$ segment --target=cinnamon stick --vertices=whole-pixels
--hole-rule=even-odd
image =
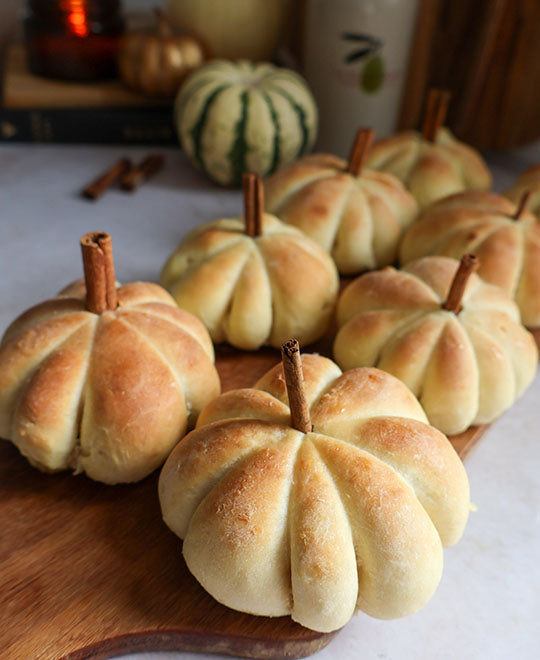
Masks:
[[[285,378],[291,416],[291,424],[293,428],[304,433],[309,433],[312,429],[309,408],[305,392],[302,365],[298,340],[292,339],[283,344],[281,348],[283,370]]]
[[[446,301],[442,304],[442,308],[457,314],[460,312],[462,298],[470,276],[478,268],[479,264],[477,257],[471,254],[465,254],[462,258],[459,266],[454,276]]]
[[[81,246],[86,287],[86,310],[100,315],[103,311],[116,309],[118,303],[112,249],[112,244],[110,235],[104,232],[92,232],[83,236],[80,241]]]
[[[109,169],[87,185],[82,192],[83,196],[88,199],[95,200],[99,199],[112,185],[129,171],[132,166],[130,160],[126,158],[122,158],[112,165]]]
[[[422,134],[425,139],[432,142],[435,141],[439,130],[444,123],[446,116],[451,93],[446,90],[431,89],[429,93],[424,120],[422,128]]]
[[[246,235],[256,237],[262,235],[264,198],[263,186],[260,177],[254,173],[250,172],[243,175],[244,217],[245,217]]]
[[[361,173],[369,148],[373,140],[374,134],[374,130],[370,128],[360,128],[357,132],[350,152],[348,161],[347,172],[356,177]]]
[[[158,154],[152,154],[144,159],[137,165],[130,168],[121,178],[121,186],[123,190],[129,191],[133,191],[162,168],[165,160],[163,156]]]
[[[532,197],[532,191],[528,190],[523,193],[523,194],[520,200],[517,208],[512,218],[515,220],[519,220],[524,212],[526,211],[529,205],[530,201]]]

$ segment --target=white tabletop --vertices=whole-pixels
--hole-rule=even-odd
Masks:
[[[325,659],[446,660],[522,660],[539,657],[540,558],[540,382],[538,377],[525,394],[490,430],[466,462],[471,486],[471,499],[478,508],[471,516],[461,543],[445,552],[445,572],[436,594],[420,613],[400,620],[381,622],[359,613],[316,658]],[[191,169],[178,149],[160,150],[168,158],[165,169],[133,195],[112,190],[96,203],[80,199],[79,190],[95,175],[125,153],[137,159],[151,150],[108,147],[11,145],[0,147],[0,201],[2,234],[0,240],[0,330],[26,308],[46,298],[82,273],[78,239],[87,231],[106,230],[112,235],[117,275],[120,281],[156,280],[163,262],[187,230],[208,219],[239,212],[240,193],[215,187]],[[512,182],[513,174],[540,160],[540,144],[531,149],[490,156],[498,191]],[[164,660],[218,658],[201,654],[157,653],[124,656],[133,660]]]

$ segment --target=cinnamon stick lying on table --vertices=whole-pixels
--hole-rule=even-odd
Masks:
[[[158,154],[153,154],[145,158],[137,165],[130,168],[121,178],[121,186],[123,190],[129,191],[133,191],[162,168],[165,160],[163,156]]]
[[[82,192],[83,196],[91,200],[98,200],[111,186],[131,169],[132,165],[130,160],[126,158],[122,158],[112,165],[109,169],[87,185]]]

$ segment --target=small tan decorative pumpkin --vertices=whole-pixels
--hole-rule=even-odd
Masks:
[[[120,47],[118,55],[118,67],[121,78],[128,86],[148,96],[165,97],[174,97],[185,77],[191,72],[203,64],[205,57],[204,49],[200,41],[190,34],[174,35],[163,12],[155,10],[158,25],[156,33],[134,32],[127,34]]]

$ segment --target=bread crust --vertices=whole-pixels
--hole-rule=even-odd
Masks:
[[[263,345],[278,347],[293,335],[304,345],[314,342],[324,334],[330,322],[338,292],[339,277],[333,260],[320,246],[296,229],[282,223],[272,215],[265,214],[263,218],[263,233],[257,237],[246,236],[244,223],[241,218],[219,220],[203,225],[187,236],[167,261],[161,275],[161,282],[171,293],[179,305],[201,319],[215,343],[226,341],[243,350],[254,350]]]
[[[420,400],[431,424],[448,435],[460,433],[472,425],[490,423],[512,404],[532,381],[536,372],[538,352],[533,336],[521,325],[518,307],[500,288],[486,283],[474,273],[469,279],[459,315],[441,308],[459,263],[447,257],[425,257],[409,264],[401,271],[390,268],[361,276],[349,285],[339,300],[337,314],[339,330],[334,343],[334,356],[344,370],[362,366],[377,366],[402,380]]]
[[[479,259],[479,275],[488,282],[502,287],[518,304],[523,322],[529,328],[540,327],[540,239],[540,222],[530,211],[523,212],[518,221],[513,218],[517,206],[505,198],[494,193],[477,191],[457,194],[434,204],[424,211],[413,226],[406,233],[400,248],[400,260],[403,265],[427,255],[440,255],[458,259],[467,253],[474,253]]]
[[[422,209],[439,199],[466,190],[488,190],[492,184],[492,177],[484,161],[478,152],[464,143],[456,139],[448,129],[443,127],[438,132],[434,142],[427,141],[418,131],[406,131],[378,141],[369,150],[366,162],[368,167],[390,173],[398,178],[412,194]]]
[[[212,343],[200,321],[177,307],[173,299],[162,288],[150,283],[134,283],[118,287],[118,309],[97,315],[84,310],[85,289],[83,281],[77,281],[62,291],[60,295],[27,311],[10,325],[0,345],[0,435],[12,441],[33,465],[48,472],[72,468],[106,484],[139,480],[157,468],[209,400],[220,393],[219,379],[213,363],[214,356]]]
[[[201,414],[198,425],[171,453],[160,474],[159,495],[165,523],[184,540],[183,553],[189,568],[205,589],[224,605],[267,617],[289,614],[302,625],[324,632],[343,627],[357,607],[380,619],[401,616],[417,611],[432,596],[441,576],[443,546],[457,542],[465,527],[469,509],[469,487],[464,467],[447,438],[428,424],[422,408],[405,386],[393,376],[376,369],[356,369],[343,374],[334,362],[317,355],[303,354],[302,361],[313,431],[305,434],[291,428],[281,365],[277,365],[259,380],[255,388],[228,392],[210,403]]]
[[[404,231],[414,220],[418,211],[416,202],[395,177],[385,173],[364,169],[357,178],[346,172],[346,162],[329,154],[314,154],[301,159],[291,166],[279,170],[265,182],[266,208],[285,222],[298,228],[312,238],[328,252],[332,254],[340,273],[349,275],[390,264],[395,261],[398,243]]]

